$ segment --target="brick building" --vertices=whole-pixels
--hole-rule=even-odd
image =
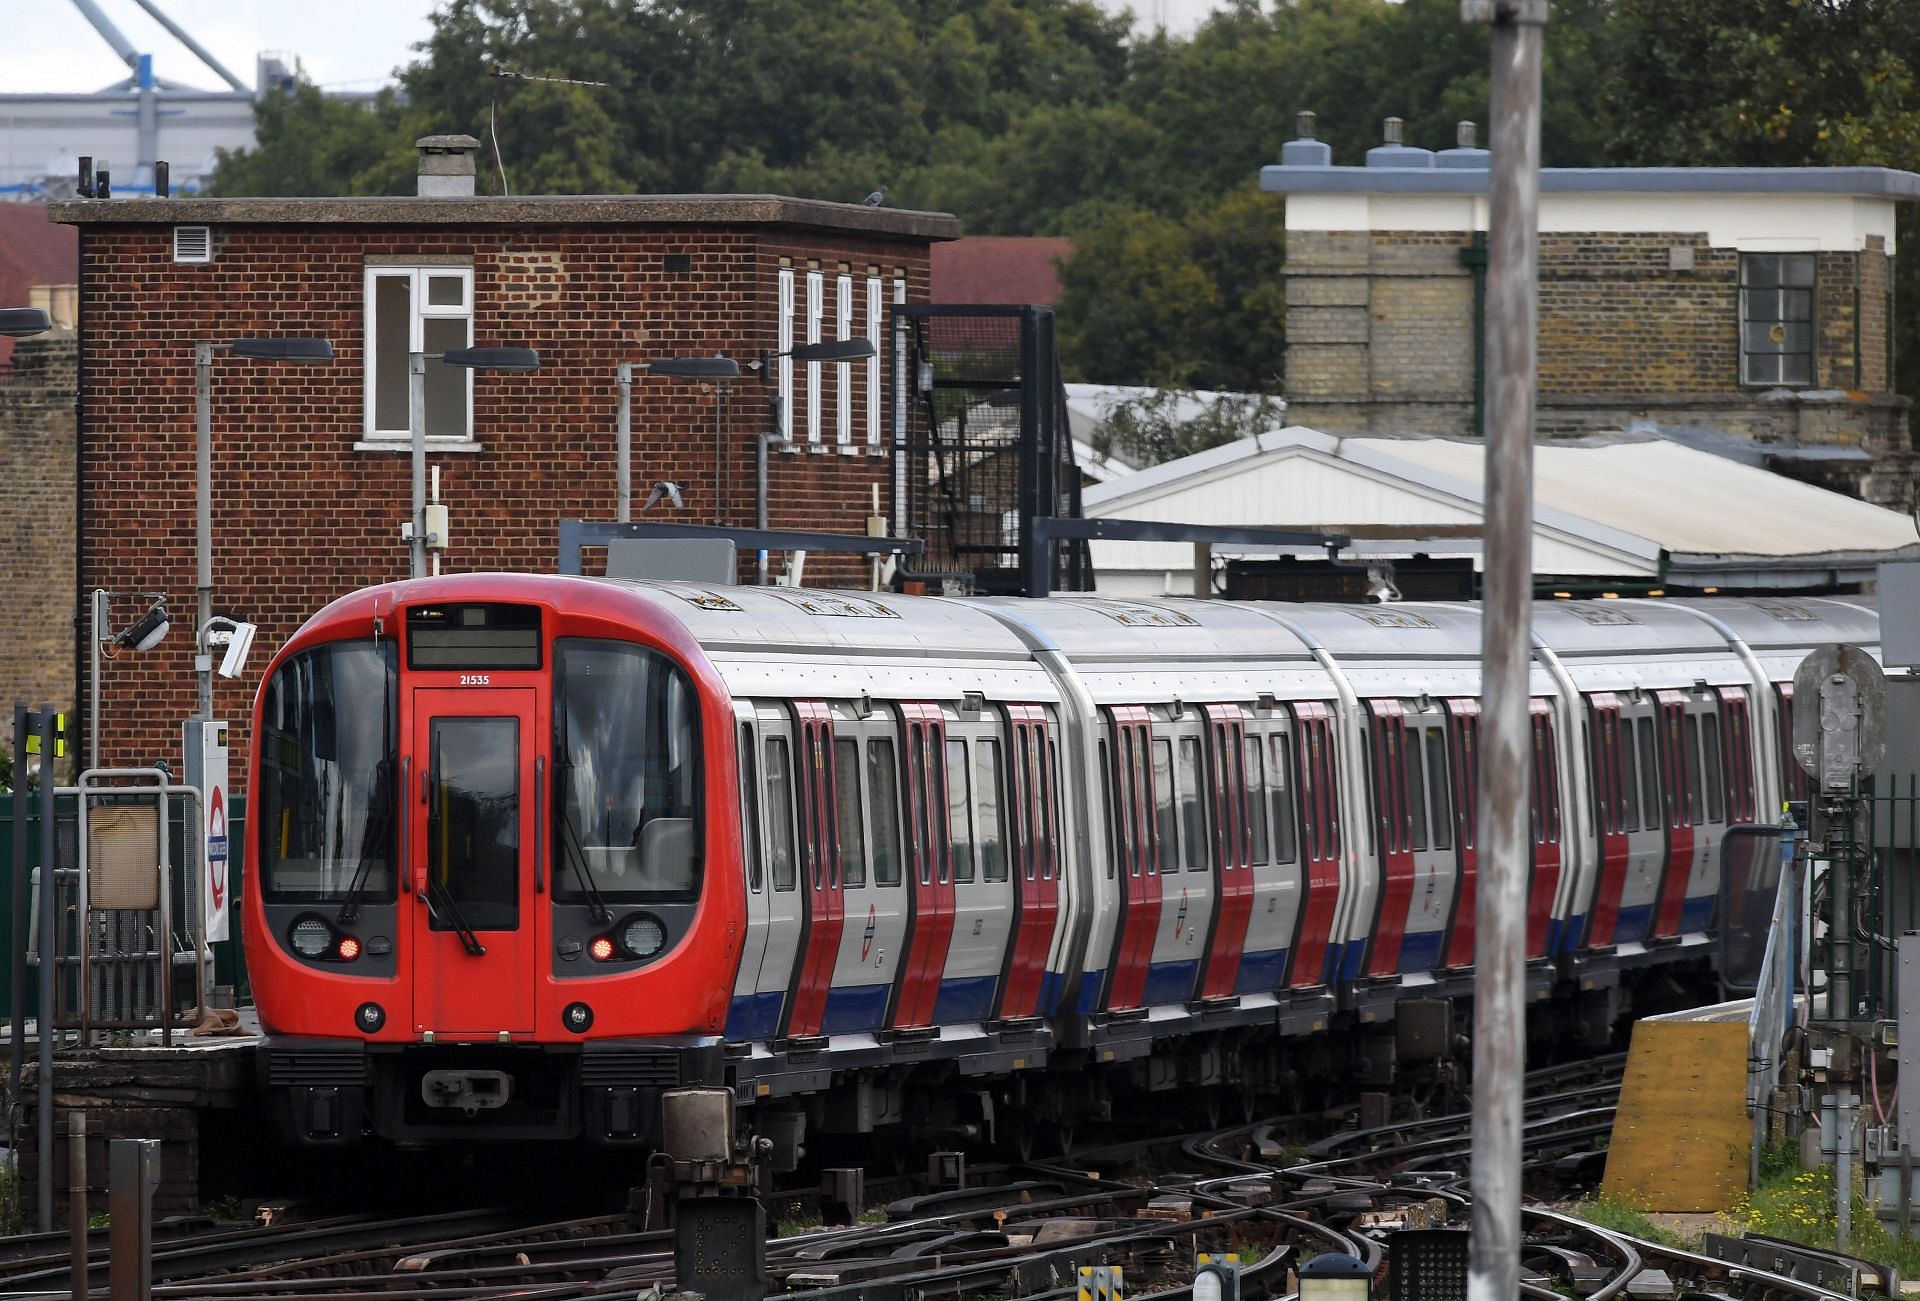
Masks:
[[[1549,169],[1540,176],[1538,429],[1545,435],[1616,431],[1642,421],[1735,434],[1766,444],[1775,469],[1904,509],[1913,498],[1915,469],[1907,423],[1909,400],[1892,392],[1891,265],[1896,204],[1920,196],[1920,174],[1877,168]],[[1262,188],[1286,195],[1288,340],[1285,371],[1290,420],[1327,431],[1480,433],[1484,367],[1477,318],[1484,305],[1488,153],[1469,144],[1437,153],[1398,144],[1397,120],[1389,119],[1389,143],[1369,151],[1365,166],[1334,166],[1329,146],[1306,135],[1284,146],[1282,163],[1262,169]]]
[[[180,720],[193,711],[194,342],[260,335],[328,335],[336,361],[299,367],[218,357],[212,370],[214,609],[261,626],[251,670],[237,683],[216,679],[215,714],[236,720],[235,747],[267,654],[325,601],[360,586],[405,577],[409,560],[398,530],[409,514],[406,352],[518,344],[542,353],[538,373],[471,373],[429,365],[427,431],[451,517],[446,569],[554,569],[558,520],[615,518],[616,365],[664,356],[724,354],[742,361],[811,340],[882,334],[888,303],[926,300],[930,244],[959,234],[946,215],[762,196],[472,197],[470,140],[456,152],[456,176],[422,176],[422,189],[465,189],[450,196],[358,199],[148,199],[62,202],[52,212],[80,229],[79,590],[166,591],[179,623],[162,646],[115,662],[102,678],[102,754],[113,763],[177,755]],[[720,412],[711,387],[642,375],[634,383],[634,503],[661,479],[681,485],[680,522],[754,524],[754,436],[776,427],[788,436],[770,468],[771,526],[862,532],[873,484],[888,481],[890,367],[874,362],[773,365],[730,386]],[[84,679],[84,641],[73,676]]]
[[[74,441],[78,346],[73,333],[65,331],[17,341],[9,368],[0,370],[0,551],[8,577],[6,601],[0,603],[0,707],[24,698],[36,707],[47,702],[64,707],[73,701],[72,647],[74,642]]]

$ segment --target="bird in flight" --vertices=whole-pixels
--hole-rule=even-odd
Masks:
[[[877,207],[883,204],[888,191],[888,187],[882,186],[869,194],[863,201],[864,206]]]

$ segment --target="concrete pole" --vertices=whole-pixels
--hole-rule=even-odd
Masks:
[[[425,524],[426,482],[425,372],[428,354],[420,352],[409,352],[409,420],[411,440],[412,502],[411,525],[409,543],[411,578],[418,579],[426,576],[426,547]]]
[[[1463,0],[1463,18],[1492,24],[1490,224],[1488,284],[1488,387],[1482,679],[1483,784],[1479,811],[1481,853],[1477,894],[1471,1193],[1473,1205],[1468,1301],[1511,1301],[1518,1294],[1525,1045],[1525,924],[1527,903],[1532,469],[1537,329],[1537,241],[1541,55],[1548,0]]]
[[[631,397],[634,367],[632,363],[622,362],[617,365],[618,399],[617,434],[617,521],[623,523],[631,521]]]
[[[195,343],[196,396],[196,613],[194,627],[195,668],[198,685],[198,712],[202,722],[212,718],[212,668],[210,652],[202,642],[212,615],[211,528],[211,373],[215,343],[203,341]]]

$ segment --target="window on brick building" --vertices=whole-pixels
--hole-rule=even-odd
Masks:
[[[376,266],[365,270],[365,433],[370,437],[406,437],[410,434],[408,353],[439,352],[472,346],[473,278],[472,268],[439,266]],[[471,371],[429,362],[426,372],[425,415],[428,436],[471,439]]]
[[[1747,385],[1807,385],[1813,383],[1813,310],[1815,255],[1802,253],[1746,253],[1740,259],[1741,379]]]

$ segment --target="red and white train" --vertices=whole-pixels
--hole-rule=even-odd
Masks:
[[[1480,618],[1470,604],[1309,605],[1079,598],[971,600],[478,573],[377,586],[334,601],[276,655],[255,707],[244,933],[275,1116],[295,1142],[583,1139],[644,1145],[655,1138],[658,1090],[684,1082],[728,1082],[790,1155],[803,1133],[958,1128],[1013,1138],[1171,1090],[1184,1100],[1385,1077],[1400,1057],[1445,1055],[1471,989]],[[1785,749],[1794,667],[1817,644],[1878,645],[1874,610],[1840,599],[1542,602],[1534,608],[1532,866],[1527,936],[1531,988],[1554,1031],[1603,1043],[1639,997],[1707,988],[1720,839],[1729,824],[1768,820],[1801,781]]]

